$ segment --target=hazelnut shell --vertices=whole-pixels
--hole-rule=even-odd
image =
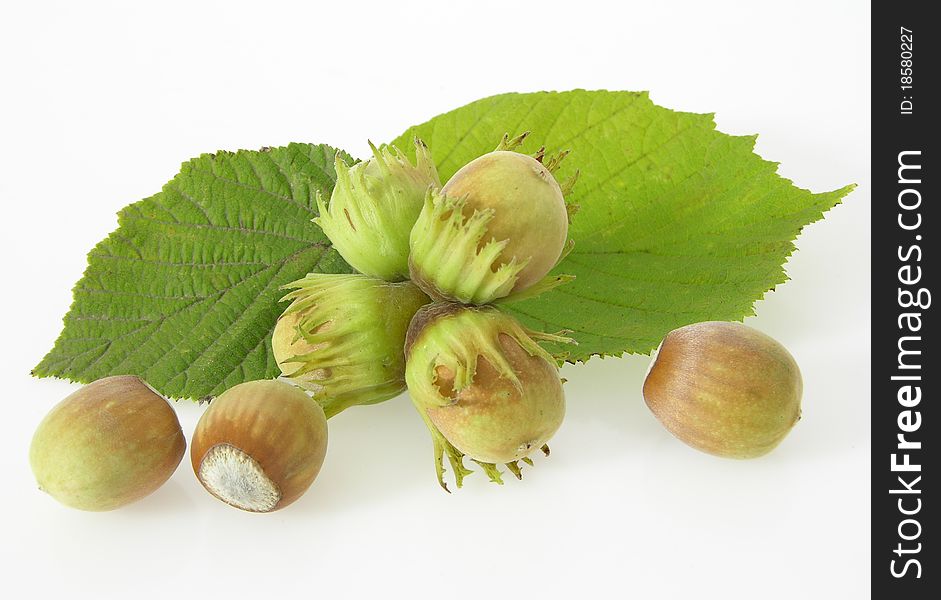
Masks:
[[[197,425],[191,445],[191,462],[198,479],[209,492],[227,504],[252,512],[269,512],[280,509],[292,503],[308,489],[318,474],[325,457],[327,441],[327,425],[323,410],[318,403],[297,387],[278,380],[266,380],[242,383],[231,388],[212,401]]]
[[[479,157],[459,169],[445,185],[442,191],[449,196],[468,199],[465,211],[468,215],[474,211],[494,210],[497,216],[488,225],[487,239],[508,240],[502,255],[507,258],[515,256],[528,262],[519,274],[513,290],[522,290],[532,285],[545,276],[558,260],[567,239],[568,215],[561,188],[547,168],[531,156],[511,151],[498,150]]]
[[[138,377],[128,375],[103,378],[87,385],[70,395],[52,409],[40,424],[33,438],[30,450],[30,463],[40,488],[65,505],[83,510],[96,511],[111,510],[145,497],[161,486],[175,471],[185,451],[185,440],[174,408]]]
[[[412,320],[406,340],[405,349],[407,360],[406,377],[413,402],[432,428],[464,455],[483,463],[511,463],[527,457],[535,450],[543,447],[561,425],[565,412],[564,394],[557,367],[551,356],[537,344],[515,319],[491,306],[469,307],[451,303],[436,303],[423,306]]]
[[[478,359],[476,372],[471,384],[458,392],[453,392],[453,374],[444,366],[437,367],[436,385],[451,394],[453,404],[428,408],[427,413],[432,422],[453,445],[467,455],[479,461],[493,463],[509,463],[523,458],[545,445],[561,426],[565,412],[564,392],[556,367],[542,357],[529,355],[512,337],[501,333],[497,338],[504,357],[518,378],[516,384],[502,375],[486,358]]]
[[[682,327],[671,332],[665,337],[654,357],[643,386],[643,396],[649,408],[667,429],[683,442],[706,453],[729,458],[754,458],[768,453],[780,443],[801,416],[802,379],[796,361],[778,341],[756,330],[739,323],[725,322],[703,322]]]
[[[548,168],[532,157],[512,151],[498,150],[477,158],[463,167],[439,190],[431,190],[410,234],[409,271],[411,280],[435,301],[453,301],[465,304],[485,305],[514,293],[519,293],[540,281],[559,260],[565,246],[568,229],[568,211],[561,188]]]

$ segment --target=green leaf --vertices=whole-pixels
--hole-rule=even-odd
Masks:
[[[562,182],[579,170],[582,174],[570,197],[580,208],[570,230],[576,246],[555,272],[577,276],[573,282],[507,307],[530,327],[549,332],[567,328],[580,344],[554,349],[577,361],[595,355],[650,351],[668,330],[692,322],[710,319],[737,320],[751,313],[754,302],[786,277],[782,268],[802,227],[818,219],[853,188],[818,194],[799,189],[776,174],[776,165],[753,154],[754,137],[735,137],[716,132],[712,116],[675,112],[652,104],[645,93],[576,91],[559,93],[507,94],[484,99],[407,130],[395,143],[409,153],[416,134],[430,145],[440,175],[447,180],[460,166],[496,147],[504,135],[532,131],[522,150],[534,153],[543,144],[549,153],[572,149],[557,175]],[[34,370],[36,376],[58,376],[84,382],[112,374],[137,373],[169,397],[212,396],[242,381],[278,375],[270,350],[270,334],[281,308],[279,286],[313,272],[351,272],[311,219],[317,215],[315,192],[330,193],[335,181],[334,148],[294,143],[288,147],[202,156],[189,162],[159,194],[129,206],[119,214],[119,228],[90,253],[88,268],[74,290],[75,298],[55,347]]]
[[[853,185],[818,195],[796,187],[776,173],[777,165],[753,154],[755,136],[730,136],[716,131],[712,115],[677,112],[653,104],[645,93],[574,90],[569,92],[511,93],[483,99],[406,130],[393,144],[407,150],[416,135],[429,145],[443,182],[468,161],[495,148],[504,134],[532,133],[518,151],[533,152],[544,145],[548,153],[572,149],[556,175],[562,182],[579,170],[581,175],[569,198],[580,207],[570,227],[575,249],[553,272],[576,275],[576,280],[537,297],[506,306],[531,328],[549,331],[568,329],[580,345],[556,349],[568,353],[568,361],[584,360],[593,355],[650,352],[667,332],[685,324],[706,320],[739,320],[753,312],[753,303],[786,278],[782,265],[795,248],[792,242],[804,226],[817,220],[853,189]]]
[[[114,374],[137,374],[168,397],[197,398],[216,394],[240,382],[279,375],[270,348],[270,334],[283,306],[278,301],[284,292],[278,288],[311,272],[344,273],[351,271],[311,219],[317,215],[316,192],[329,194],[335,182],[334,159],[337,150],[325,145],[292,144],[286,147],[203,155],[184,164],[179,174],[157,194],[127,207],[118,214],[119,228],[90,252],[88,269],[74,289],[74,302],[64,321],[65,326],[53,349],[34,370],[35,376],[57,376],[83,382]]]

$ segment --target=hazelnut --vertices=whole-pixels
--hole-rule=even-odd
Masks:
[[[227,504],[250,512],[269,512],[283,508],[297,499],[309,488],[319,472],[325,456],[327,441],[326,419],[320,405],[297,387],[277,380],[264,380],[243,383],[230,388],[213,401],[198,422],[191,445],[191,460],[194,471],[206,490]]]
[[[802,379],[796,361],[778,341],[756,330],[739,323],[723,322],[703,322],[675,329],[666,336],[655,354],[643,386],[643,396],[649,408],[668,430],[685,443],[704,452],[728,458],[754,458],[768,453],[780,443],[801,416]]]
[[[332,274],[312,273],[283,287],[293,290],[282,299],[292,301],[279,319],[272,334],[272,353],[285,378],[311,392],[329,418],[352,406],[378,403],[405,392],[403,347],[409,323],[417,309],[430,300],[411,282],[392,283],[358,274]]]
[[[512,317],[491,306],[465,306],[449,303],[428,304],[417,312],[410,325],[405,348],[407,359],[406,378],[413,403],[428,427],[433,439],[439,483],[445,490],[441,467],[442,452],[446,452],[454,470],[457,486],[461,486],[461,459],[465,455],[485,468],[494,481],[501,481],[496,474],[496,463],[504,463],[519,477],[517,461],[525,460],[538,449],[547,452],[546,443],[560,427],[565,414],[565,401],[558,369],[552,356],[533,339],[533,335],[547,340],[546,335],[526,330]],[[555,341],[568,341],[557,336],[549,336]]]
[[[410,236],[409,270],[412,281],[434,300],[446,300],[469,304],[486,304],[515,292],[521,292],[541,280],[558,262],[565,247],[568,231],[568,213],[562,189],[549,168],[535,158],[514,151],[498,150],[476,158],[456,172],[441,190],[430,190]]]
[[[30,449],[30,463],[40,488],[65,505],[83,510],[102,511],[114,509],[142,498],[159,488],[175,471],[185,451],[185,440],[175,412],[168,402],[136,376],[115,376],[101,379],[85,386],[67,397],[50,411],[37,428]]]
[[[394,282],[408,280],[409,234],[422,208],[427,189],[440,187],[440,180],[429,150],[417,137],[414,141],[415,149],[415,163],[410,162],[400,150],[393,146],[377,147],[370,143],[373,155],[370,159],[348,166],[339,152],[335,160],[336,184],[328,202],[321,196],[317,197],[319,216],[314,219],[332,243],[335,250],[355,269],[362,274]]]

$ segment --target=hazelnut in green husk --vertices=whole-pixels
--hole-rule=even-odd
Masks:
[[[360,275],[314,273],[285,287],[293,290],[282,299],[291,303],[279,319],[272,336],[273,354],[284,376],[311,391],[329,418],[350,406],[378,403],[405,391],[403,346],[409,322],[418,309],[430,300],[411,282],[392,283]]]
[[[548,453],[546,443],[561,425],[566,410],[562,385],[554,358],[534,341],[533,336],[552,341],[569,341],[557,336],[534,333],[523,328],[515,319],[491,306],[471,307],[448,303],[435,303],[423,307],[413,318],[406,343],[406,379],[412,400],[432,434],[439,482],[444,488],[442,458],[446,453],[453,469],[458,487],[469,472],[462,464],[465,455],[482,466],[493,481],[501,482],[496,465],[502,463],[519,477],[519,461],[529,462],[529,454],[540,449]]]
[[[70,395],[52,409],[36,429],[29,452],[30,464],[40,488],[65,505],[87,511],[108,511],[141,499],[159,488],[173,473],[182,459],[186,444],[177,416],[171,405],[138,377],[128,375],[103,378],[87,385]]]
[[[373,158],[348,166],[338,155],[335,162],[337,180],[328,205],[322,197],[318,198],[319,217],[314,219],[344,259],[360,273],[389,281],[403,281],[408,279],[409,234],[422,208],[426,193],[431,188],[440,187],[440,181],[428,149],[420,140],[415,139],[416,161],[414,165],[395,147],[385,146],[378,148],[371,144]]]
[[[433,299],[455,301],[467,304],[485,304],[528,288],[542,279],[559,260],[566,244],[569,216],[562,190],[549,168],[536,158],[513,151],[498,150],[477,158],[460,169],[441,190],[430,190],[411,235],[409,265],[411,279]],[[554,169],[559,160],[550,160]]]
[[[729,458],[754,458],[768,453],[780,443],[801,417],[802,378],[795,360],[778,341],[754,329],[739,323],[725,322],[701,322],[676,329],[666,336],[655,354],[643,386],[643,396],[649,408],[667,429],[683,442],[706,453]]]

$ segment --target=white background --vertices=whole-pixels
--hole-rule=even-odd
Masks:
[[[865,2],[535,2],[295,2],[166,2],[4,2],[0,11],[0,194],[2,201],[2,368],[0,594],[9,597],[127,598],[444,597],[462,598],[612,596],[644,598],[863,598],[869,592],[870,490],[870,15]],[[77,387],[64,381],[31,379],[28,372],[53,344],[90,249],[116,227],[115,211],[160,189],[185,159],[207,151],[281,145],[291,141],[327,142],[364,157],[367,139],[388,141],[410,125],[492,93],[577,88],[648,90],[657,104],[686,111],[715,112],[720,130],[734,134],[760,133],[756,150],[802,187],[824,192],[855,181],[859,188],[821,222],[806,228],[786,269],[793,280],[767,296],[747,323],[778,337],[797,357],[805,377],[804,418],[774,454],[749,462],[726,461],[695,452],[672,438],[647,411],[639,392],[647,357],[594,360],[586,366],[566,367],[568,418],[552,444],[553,455],[500,489],[475,473],[458,494],[442,494],[434,479],[429,437],[406,396],[375,407],[350,410],[330,422],[330,447],[324,469],[310,492],[292,507],[269,516],[243,513],[217,502],[199,488],[186,459],[168,484],[146,500],[112,513],[92,514],[65,509],[36,489],[26,460],[30,436],[45,412]],[[182,402],[177,407],[188,438],[202,409]]]

